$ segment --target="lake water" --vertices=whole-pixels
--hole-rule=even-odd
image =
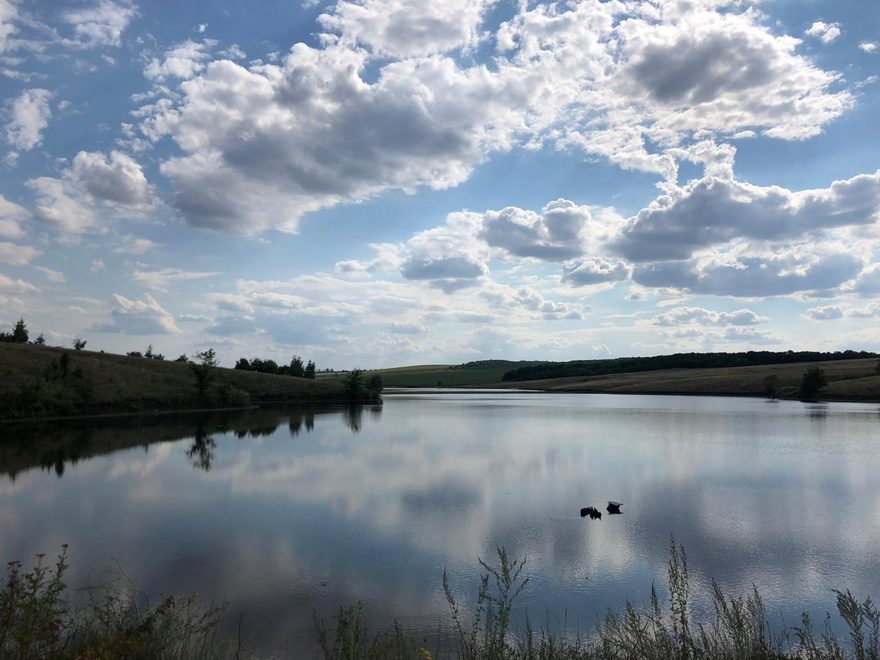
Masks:
[[[773,618],[795,625],[804,609],[821,616],[834,605],[833,587],[880,598],[880,407],[871,405],[774,402],[755,399],[456,391],[386,393],[384,406],[358,409],[262,410],[236,414],[80,423],[39,427],[0,427],[0,560],[29,559],[37,552],[55,554],[63,543],[70,543],[71,587],[97,581],[116,561],[148,595],[197,593],[206,600],[229,601],[231,633],[241,615],[244,642],[268,654],[298,650],[312,643],[312,611],[329,616],[337,606],[362,600],[370,622],[381,628],[395,616],[409,629],[427,634],[444,626],[447,610],[440,581],[444,567],[468,604],[478,585],[477,557],[490,558],[500,545],[513,557],[526,557],[531,583],[518,602],[540,621],[548,611],[570,629],[589,630],[606,608],[647,601],[652,581],[663,586],[671,534],[686,547],[698,611],[713,577],[726,589],[743,593],[756,583]],[[582,505],[604,509],[607,500],[623,501],[623,514],[592,521],[578,516]]]

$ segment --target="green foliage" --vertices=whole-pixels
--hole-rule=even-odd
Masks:
[[[381,392],[384,388],[384,382],[382,376],[379,374],[372,374],[367,383],[367,389],[377,392]]]
[[[13,328],[12,337],[12,343],[27,343],[29,334],[26,324],[22,318],[20,318]]]
[[[815,401],[819,391],[829,383],[824,370],[818,367],[811,367],[804,372],[801,382],[799,392],[800,399],[804,401]]]
[[[288,369],[289,375],[297,377],[304,377],[305,373],[303,361],[301,357],[297,355],[293,355],[290,362]]]
[[[73,346],[76,351],[80,351],[84,349],[87,344],[87,340],[83,339],[79,337],[75,337],[73,341]]]
[[[304,378],[315,379],[316,377],[316,366],[314,361],[309,360],[304,370]]]
[[[344,391],[348,399],[355,401],[363,399],[366,391],[365,384],[364,371],[360,369],[353,369],[346,374],[343,383]]]
[[[215,630],[223,611],[222,607],[201,608],[193,598],[182,599],[168,597],[155,607],[143,602],[134,589],[119,579],[106,586],[86,589],[86,601],[77,608],[71,607],[63,574],[67,571],[67,545],[63,547],[54,565],[46,566],[43,555],[38,555],[36,565],[26,573],[19,562],[8,564],[6,584],[0,594],[0,657],[22,659],[84,660],[139,659],[145,660],[215,658],[227,655],[216,641]]]
[[[42,346],[46,344],[46,341],[44,336],[43,333],[39,333],[41,334],[35,339],[33,343],[36,345]]]
[[[200,397],[205,397],[209,383],[213,380],[214,373],[218,365],[215,352],[213,348],[209,348],[203,351],[198,352],[193,356],[193,360],[189,365],[196,379],[196,388]]]

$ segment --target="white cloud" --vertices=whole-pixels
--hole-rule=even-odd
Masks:
[[[205,40],[201,42],[195,42],[191,40],[187,40],[166,51],[162,59],[152,58],[144,70],[144,74],[148,79],[164,81],[170,78],[187,79],[204,70],[204,62],[210,58],[210,49],[216,46],[217,42],[213,40]]]
[[[827,23],[820,21],[816,21],[804,32],[809,36],[815,37],[825,44],[831,43],[841,35],[840,23]]]
[[[0,292],[8,294],[17,294],[38,293],[40,289],[21,279],[14,279],[0,273]]]
[[[99,332],[117,332],[125,334],[138,335],[180,333],[180,331],[173,318],[151,295],[145,294],[141,300],[130,299],[117,294],[113,295],[114,307],[111,312],[113,323],[96,326],[94,329]]]
[[[100,212],[103,208],[114,215],[139,216],[151,209],[151,194],[148,183],[139,164],[128,156],[113,150],[108,157],[99,152],[81,152],[75,156],[71,165],[62,174],[61,178],[41,177],[29,180],[26,184],[39,195],[34,215],[37,219],[67,233],[76,234],[91,232],[100,233],[107,229],[100,222]]]
[[[876,221],[880,210],[880,171],[870,174],[859,175],[847,180],[833,182],[829,188],[793,192],[778,186],[759,186],[739,181],[709,177],[694,181],[657,199],[631,219],[614,245],[620,254],[633,261],[650,261],[687,259],[700,249],[742,238],[765,240],[793,239],[818,230],[849,226],[868,225]]]
[[[844,314],[843,310],[838,305],[827,305],[808,309],[805,314],[808,318],[815,320],[830,320],[843,318]]]
[[[880,47],[877,42],[864,41],[859,44],[859,48],[866,53],[871,54],[877,51]]]
[[[192,225],[239,233],[257,233],[269,228],[294,231],[303,214],[342,203],[357,202],[393,189],[411,192],[423,187],[439,189],[457,185],[494,152],[548,142],[602,156],[624,167],[658,172],[671,180],[677,171],[673,149],[689,154],[691,146],[727,136],[765,135],[781,139],[805,139],[853,105],[853,95],[830,88],[841,79],[796,52],[799,40],[771,33],[761,12],[726,3],[698,3],[687,11],[678,3],[633,6],[589,0],[557,6],[521,4],[516,15],[495,33],[496,55],[488,65],[444,53],[470,45],[478,31],[483,4],[429,3],[340,0],[320,21],[334,33],[321,35],[316,49],[298,42],[279,63],[243,66],[224,60],[184,67],[189,79],[139,111],[141,132],[152,141],[168,135],[183,151],[160,167],[175,187],[174,207]],[[713,175],[725,166],[720,145],[712,159],[695,153]]]
[[[0,55],[6,50],[9,37],[13,35],[18,30],[14,24],[18,16],[17,7],[8,0],[0,0]]]
[[[339,0],[329,12],[321,15],[318,20],[326,31],[339,33],[346,42],[362,45],[378,56],[397,58],[417,57],[441,53],[460,48],[468,49],[476,45],[479,37],[478,29],[486,9],[492,4],[492,0],[446,0],[442,2],[426,2],[419,0]]]
[[[215,272],[206,272],[188,271],[170,267],[155,271],[138,270],[133,273],[133,277],[134,281],[143,286],[155,290],[166,291],[178,282],[201,280],[219,275]]]
[[[608,260],[596,257],[581,260],[563,268],[562,281],[573,286],[586,286],[619,281],[627,279],[630,273],[629,267],[624,263],[618,260]]]
[[[42,132],[47,127],[52,114],[49,103],[53,94],[47,89],[27,89],[12,102],[9,114],[9,120],[6,126],[6,142],[15,148],[26,151],[38,146],[42,141]]]
[[[9,242],[4,242],[0,241],[0,262],[15,266],[22,266],[27,265],[30,261],[41,253],[39,250],[31,246],[14,244]]]
[[[0,194],[0,237],[5,238],[20,238],[24,233],[21,227],[21,223],[28,217],[28,211],[22,207],[8,200]]]
[[[35,266],[34,268],[41,273],[51,282],[58,284],[66,284],[66,279],[62,272],[46,267],[40,266]]]
[[[90,272],[95,273],[99,272],[105,269],[106,267],[105,263],[104,263],[103,259],[96,259],[91,262],[90,267]]]
[[[751,310],[745,308],[729,312],[718,312],[699,307],[676,307],[655,316],[652,321],[653,325],[674,327],[683,325],[694,324],[704,326],[750,326],[769,322],[768,318],[757,314]]]
[[[121,35],[137,13],[135,7],[127,1],[99,0],[90,6],[66,11],[63,16],[64,21],[72,27],[77,41],[75,43],[83,47],[116,46],[121,45]]]

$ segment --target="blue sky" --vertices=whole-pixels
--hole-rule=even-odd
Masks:
[[[154,348],[172,357],[213,345],[227,365],[240,356],[313,357],[320,367],[384,366],[491,358],[570,359],[705,350],[880,349],[876,325],[880,310],[880,161],[880,5],[866,0],[574,0],[552,3],[498,0],[371,0],[234,2],[94,0],[43,2],[0,0],[0,323],[8,327],[21,315],[53,344],[69,345],[75,335],[108,352]]]

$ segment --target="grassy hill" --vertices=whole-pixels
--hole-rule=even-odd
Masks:
[[[741,367],[727,367],[703,369],[668,369],[585,377],[569,377],[505,383],[496,386],[550,391],[571,392],[686,394],[749,396],[766,396],[765,380],[769,375],[777,378],[778,396],[784,398],[796,398],[803,373],[808,368],[818,366],[825,372],[829,384],[819,392],[818,400],[880,401],[880,375],[876,374],[877,358],[815,363],[809,362]]]
[[[236,407],[269,402],[317,402],[345,399],[340,379],[313,380],[217,367],[205,397],[199,397],[192,372],[187,364],[111,354],[23,344],[0,343],[0,418],[59,415],[89,414],[225,407]],[[67,366],[61,369],[65,354]]]
[[[385,387],[456,387],[489,384],[501,382],[503,375],[512,369],[539,364],[538,362],[518,362],[502,360],[487,360],[456,365],[418,365],[369,371],[367,377],[377,374],[381,376]]]

